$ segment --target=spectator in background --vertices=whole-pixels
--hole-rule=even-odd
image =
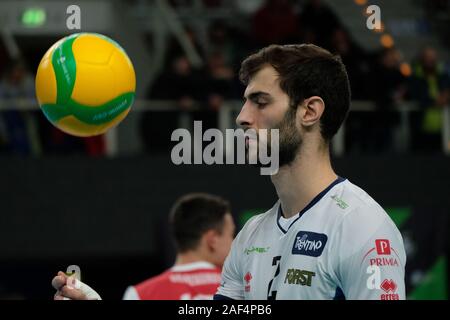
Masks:
[[[207,63],[207,68],[206,72],[207,80],[205,83],[206,93],[206,109],[197,114],[199,118],[198,119],[204,121],[204,128],[217,128],[218,124],[217,115],[225,100],[230,99],[236,99],[238,95],[237,85],[235,80],[237,79],[234,71],[232,67],[226,63],[225,57],[223,53],[219,51],[217,51],[208,56]]]
[[[240,93],[243,89],[241,84],[238,79],[237,74],[243,57],[248,55],[255,50],[255,46],[254,39],[246,32],[244,30],[235,28],[228,25],[226,21],[222,20],[215,20],[209,25],[208,29],[209,51],[210,55],[220,52],[223,56],[224,64],[232,68],[234,75],[234,90],[239,92],[239,100],[243,94]]]
[[[370,89],[372,85],[371,68],[370,66],[376,63],[365,50],[362,49],[357,43],[352,40],[348,31],[343,28],[338,28],[331,33],[330,42],[330,52],[340,56],[346,68],[348,76],[350,80],[352,99],[359,100],[366,100],[370,98]],[[372,114],[365,112],[351,112],[348,117],[345,128],[346,136],[346,143],[347,149],[351,152],[365,152],[374,147],[368,144],[371,139],[368,127],[372,121]]]
[[[330,33],[331,37],[330,40],[329,51],[340,56],[346,68],[351,83],[352,97],[354,99],[369,99],[369,87],[367,79],[370,75],[370,65],[375,63],[370,57],[367,52],[354,41],[347,30],[343,28],[338,28]]]
[[[241,51],[245,50],[245,42],[237,40],[242,37],[236,32],[223,20],[215,20],[209,25],[208,29],[209,51],[211,53],[217,52],[221,52],[224,58],[226,64],[230,66],[234,69],[239,67],[240,58],[244,53]]]
[[[253,17],[252,22],[253,36],[255,37],[258,46],[272,44],[283,44],[296,41],[298,34],[298,19],[293,7],[288,0],[268,0],[264,6],[257,11]]]
[[[408,78],[400,72],[401,54],[399,50],[393,47],[391,48],[386,48],[380,53],[379,58],[373,73],[373,78],[376,84],[371,87],[374,91],[373,98],[380,108],[390,108],[397,104],[405,99],[407,91]]]
[[[39,148],[39,141],[36,140],[36,134],[33,130],[35,123],[36,112],[30,111],[20,111],[17,105],[17,99],[34,99],[34,82],[32,76],[28,71],[24,62],[20,60],[15,60],[6,69],[4,76],[0,82],[0,98],[8,101],[8,110],[4,111],[0,114],[3,118],[5,129],[7,136],[5,138],[8,150],[14,154],[27,155],[38,152]]]
[[[320,0],[310,0],[305,5],[299,16],[299,23],[303,42],[316,44],[328,48],[330,47],[330,37],[336,29],[341,27],[341,24],[336,14]]]
[[[400,52],[395,48],[387,48],[380,53],[372,74],[371,79],[373,82],[371,86],[372,94],[372,99],[375,103],[376,110],[374,112],[366,113],[365,122],[361,133],[364,137],[363,148],[364,151],[378,152],[384,152],[392,150],[394,128],[398,125],[400,118],[398,112],[394,112],[397,105],[405,99],[407,91],[407,78],[400,72],[401,56]]]
[[[176,38],[172,37],[168,45],[167,52],[165,56],[165,64],[159,75],[148,90],[146,97],[148,99],[177,101],[177,110],[171,109],[164,111],[145,111],[142,115],[140,127],[140,133],[143,140],[145,152],[150,153],[155,153],[170,152],[171,140],[171,134],[179,125],[180,115],[180,111],[190,111],[198,101],[204,100],[206,90],[204,84],[206,77],[202,71],[195,68],[191,63],[186,55],[184,49]],[[194,31],[190,26],[184,26],[185,36],[202,59],[205,60],[205,55]]]
[[[439,62],[436,50],[431,47],[426,47],[421,51],[418,59],[413,65],[410,91],[412,99],[418,102],[421,110],[412,116],[413,136],[413,147],[415,151],[423,152],[438,152],[441,150],[442,108],[449,105],[450,97],[450,83],[448,74],[445,72],[443,64]]]
[[[179,41],[176,37],[172,36],[168,44],[166,56],[165,62],[166,60],[165,68],[170,69],[173,62],[181,56],[185,56],[185,51]],[[187,25],[183,27],[184,32],[184,36],[190,43],[197,53],[204,61],[205,55],[203,47],[202,47],[195,31],[193,28]]]
[[[143,113],[141,125],[141,132],[145,146],[147,152],[165,152],[169,151],[171,140],[171,134],[174,129],[178,127],[178,116],[180,110],[187,111],[192,109],[196,101],[204,99],[206,92],[205,84],[206,82],[204,74],[199,71],[194,69],[186,56],[180,55],[171,61],[171,65],[169,70],[162,71],[161,75],[157,78],[147,94],[147,98],[158,100],[176,100],[178,104],[178,110],[172,110],[155,112],[149,111]]]
[[[28,99],[35,102],[35,90],[34,79],[23,60],[17,60],[11,62],[7,68],[5,74],[0,83],[0,99],[4,99],[9,103],[7,110],[0,113],[3,129],[0,128],[0,145],[4,143],[3,149],[9,153],[27,156],[32,155],[39,155],[42,151],[52,153],[81,153],[93,156],[99,156],[104,155],[106,150],[104,136],[98,136],[86,138],[80,138],[71,136],[61,131],[52,125],[50,123],[39,109],[22,111],[16,105],[19,100]],[[5,134],[1,134],[4,130]]]

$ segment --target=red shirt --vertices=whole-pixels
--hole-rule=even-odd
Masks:
[[[123,298],[125,300],[207,300],[212,299],[220,284],[221,278],[221,270],[215,266],[207,262],[200,261],[192,263],[174,266],[161,274],[144,281],[134,286],[130,286],[126,291]]]

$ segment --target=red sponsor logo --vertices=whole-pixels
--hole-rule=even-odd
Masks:
[[[372,258],[369,260],[371,267],[372,265],[381,266],[391,266],[398,267],[399,265],[399,264],[396,258],[392,257],[388,258]]]
[[[389,255],[391,254],[391,250],[390,243],[388,239],[377,239],[375,240],[376,250],[379,255]]]
[[[252,276],[250,272],[247,272],[244,277],[244,279],[246,283],[245,288],[245,292],[249,292],[251,287],[250,286],[250,282],[253,277]]]
[[[361,265],[367,259],[370,266],[378,266],[383,267],[381,266],[394,267],[400,267],[400,258],[398,254],[394,248],[390,246],[390,241],[387,239],[375,239],[375,247],[373,247],[366,252],[361,261]]]
[[[380,299],[383,300],[399,300],[399,295],[394,292],[397,290],[397,284],[391,279],[386,279],[381,283],[380,288],[385,292],[387,292],[385,294],[381,294]]]
[[[397,294],[381,294],[380,299],[383,300],[399,300],[399,295]]]
[[[380,288],[387,293],[391,292],[395,292],[397,288],[397,286],[395,282],[391,279],[386,279],[381,283]]]

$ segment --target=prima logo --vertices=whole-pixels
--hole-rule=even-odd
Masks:
[[[375,241],[375,245],[377,253],[377,254],[382,255],[389,255],[391,254],[391,250],[390,241],[387,239],[376,239]]]
[[[373,258],[369,260],[369,264],[371,265],[382,266],[387,266],[398,267],[400,266],[396,258],[392,257],[388,258]]]
[[[279,168],[279,129],[261,129],[257,131],[253,129],[226,129],[225,134],[218,129],[208,129],[203,133],[201,121],[194,121],[193,137],[188,129],[181,128],[174,130],[171,136],[171,141],[179,142],[172,148],[171,155],[172,162],[176,165],[185,164],[205,164],[209,165],[216,164],[250,164],[259,166],[261,175],[272,175],[277,173]],[[209,142],[209,144],[203,148],[203,142]]]
[[[327,236],[324,234],[317,233],[305,231],[300,231],[297,235],[292,250],[292,254],[297,254],[315,257],[317,257],[321,255],[326,244],[327,240]]]

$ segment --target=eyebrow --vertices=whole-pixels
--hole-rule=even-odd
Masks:
[[[262,97],[263,98],[269,98],[271,97],[269,93],[261,91],[257,91],[257,92],[250,93],[247,97],[245,95],[244,98],[245,100],[249,99],[253,101],[257,100],[257,99]]]

